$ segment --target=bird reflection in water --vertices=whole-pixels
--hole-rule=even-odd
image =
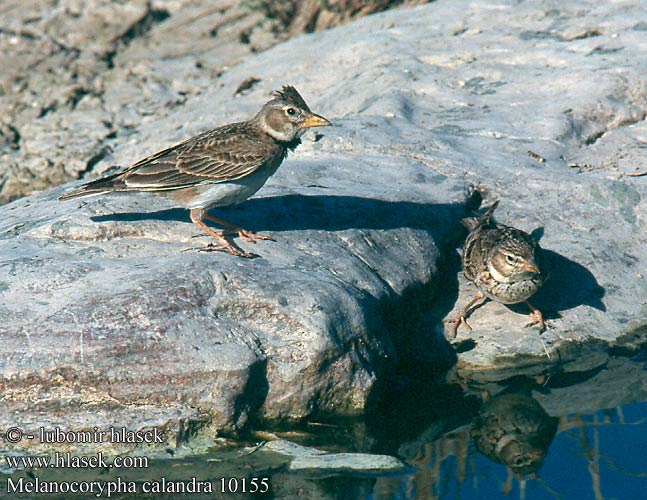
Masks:
[[[532,396],[530,390],[523,386],[508,389],[488,399],[483,405],[470,430],[470,435],[478,451],[494,462],[504,464],[515,474],[523,476],[533,473],[540,469],[557,430],[558,419],[550,416]]]

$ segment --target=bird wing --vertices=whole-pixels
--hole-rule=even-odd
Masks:
[[[159,152],[136,163],[124,173],[124,182],[130,188],[148,190],[163,190],[180,188],[206,182],[219,183],[235,181],[250,175],[281,152],[279,146],[272,142],[264,141],[260,135],[251,132],[242,124],[233,124],[208,131],[175,146]]]
[[[464,244],[462,261],[463,271],[466,278],[474,282],[480,273],[487,269],[486,261],[487,257],[487,251],[485,247],[485,240],[489,239],[482,226],[477,226],[477,228],[469,234]]]

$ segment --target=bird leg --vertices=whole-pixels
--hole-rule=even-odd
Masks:
[[[218,245],[211,244],[202,250],[205,251],[225,251],[233,255],[248,258],[256,257],[256,255],[252,253],[248,253],[241,250],[225,239],[222,232],[217,232],[207,226],[202,220],[207,216],[205,209],[190,209],[190,218],[193,223],[216,240]]]
[[[460,311],[456,317],[445,320],[446,323],[454,323],[454,326],[452,330],[452,338],[455,338],[457,335],[458,329],[461,324],[465,325],[470,331],[472,330],[471,326],[467,323],[466,319],[469,314],[472,307],[476,302],[486,297],[482,292],[478,292],[476,296]]]
[[[533,320],[529,323],[524,326],[529,327],[535,325],[539,325],[539,334],[543,333],[547,329],[547,324],[544,320],[541,311],[537,309],[526,299],[525,303],[531,310],[530,318]]]
[[[252,243],[256,243],[256,240],[265,240],[274,241],[272,238],[266,235],[255,233],[223,220],[215,217],[209,214],[205,210],[203,218],[230,229],[221,232],[221,235],[236,234],[245,241]]]

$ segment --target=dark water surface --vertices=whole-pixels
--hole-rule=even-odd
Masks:
[[[638,499],[647,497],[647,403],[643,402],[599,411],[592,414],[573,414],[559,418],[556,433],[542,467],[536,473],[529,476],[516,475],[506,466],[496,463],[479,452],[471,440],[468,428],[458,429],[447,434],[423,448],[413,462],[415,469],[399,476],[378,478],[366,499],[424,499],[447,498],[475,499],[510,498],[543,499],[553,498],[576,499]]]
[[[614,356],[602,351],[585,355],[567,371],[554,367],[543,373],[535,367],[531,374],[453,373],[444,384],[402,379],[391,393],[383,396],[365,420],[309,422],[302,425],[253,433],[245,443],[235,442],[214,449],[207,455],[154,461],[144,470],[55,472],[46,470],[22,471],[12,475],[13,480],[24,479],[110,481],[119,476],[126,480],[137,481],[166,479],[180,481],[195,478],[222,485],[220,478],[236,478],[240,489],[242,479],[268,478],[269,492],[262,494],[115,494],[109,498],[244,498],[333,500],[493,499],[500,498],[551,499],[647,499],[647,385],[646,356],[642,353],[626,356]],[[407,465],[398,472],[353,472],[346,470],[289,471],[286,459],[264,450],[263,441],[278,438],[332,452],[356,452],[395,455]],[[0,486],[1,498],[97,498],[91,495],[8,494],[5,479]]]

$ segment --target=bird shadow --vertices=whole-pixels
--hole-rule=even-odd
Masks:
[[[605,294],[605,290],[597,281],[594,275],[584,266],[552,250],[542,249],[544,264],[550,276],[542,287],[531,299],[532,304],[540,310],[547,313],[545,318],[558,317],[558,312],[585,305],[606,313],[606,307],[602,300]],[[526,306],[522,304],[508,306],[516,312],[527,312]]]
[[[253,198],[233,207],[226,207],[210,210],[213,215],[250,230],[257,231],[273,231],[277,232],[307,230],[337,231],[351,229],[382,229],[411,228],[429,231],[435,237],[451,237],[448,223],[452,221],[456,224],[465,213],[464,205],[457,203],[437,204],[403,201],[386,201],[380,199],[352,196],[290,194],[286,195]],[[189,222],[189,211],[182,209],[167,209],[150,212],[133,212],[109,214],[91,217],[94,222],[116,221],[127,222],[151,220]]]

